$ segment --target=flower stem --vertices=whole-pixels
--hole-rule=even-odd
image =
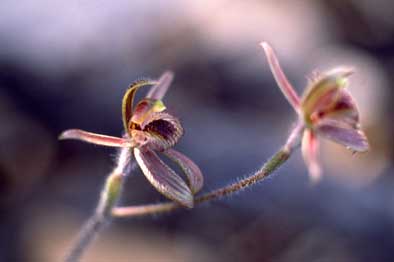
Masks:
[[[69,262],[73,262],[80,261],[81,257],[87,248],[94,240],[102,229],[110,222],[112,209],[121,195],[121,191],[125,177],[129,170],[130,156],[130,148],[122,148],[120,152],[116,166],[107,178],[105,185],[102,191],[98,205],[94,213],[85,224],[82,228],[75,242],[67,254],[64,261]]]
[[[224,197],[232,194],[257,183],[264,180],[266,178],[274,171],[287,161],[294,149],[299,146],[299,138],[304,126],[300,123],[298,123],[290,135],[285,145],[275,154],[256,172],[252,175],[232,184],[207,193],[195,198],[194,203],[199,204]],[[145,216],[147,215],[168,212],[183,207],[173,202],[145,205],[125,207],[114,207],[112,210],[112,217],[128,217]]]

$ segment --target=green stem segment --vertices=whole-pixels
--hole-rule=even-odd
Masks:
[[[100,231],[110,222],[111,216],[111,211],[117,202],[121,194],[124,179],[127,173],[130,160],[130,148],[122,148],[119,155],[117,165],[107,179],[104,187],[101,193],[100,201],[94,213],[85,224],[81,230],[77,239],[64,260],[67,262],[75,262],[79,261],[84,252],[87,248],[94,240]]]

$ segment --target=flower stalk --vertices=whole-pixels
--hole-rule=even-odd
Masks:
[[[107,178],[103,189],[101,193],[98,205],[94,213],[91,217],[85,224],[81,230],[75,242],[69,251],[65,259],[66,262],[75,262],[79,261],[84,252],[95,239],[101,230],[110,222],[111,216],[111,211],[117,202],[121,194],[124,179],[129,171],[130,156],[130,150],[127,148],[122,148],[119,155],[116,166]]]
[[[303,126],[302,123],[298,123],[290,134],[288,139],[284,146],[276,153],[256,172],[254,174],[229,185],[194,198],[194,205],[200,204],[221,198],[235,193],[264,180],[288,160],[292,153],[300,144],[300,136],[303,130]],[[114,207],[112,210],[112,217],[122,217],[120,218],[143,216],[162,213],[169,212],[182,207],[181,205],[173,202],[163,203],[146,205],[123,207]]]

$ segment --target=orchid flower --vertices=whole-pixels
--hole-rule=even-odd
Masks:
[[[114,147],[128,147],[132,151],[137,162],[143,173],[151,184],[162,194],[181,205],[189,208],[193,207],[194,202],[193,195],[197,193],[203,186],[203,177],[201,172],[197,165],[186,156],[172,148],[178,141],[183,134],[183,129],[179,120],[167,112],[166,108],[162,100],[172,81],[173,77],[173,73],[169,72],[165,72],[158,81],[140,80],[130,85],[123,98],[122,107],[122,118],[125,131],[125,135],[121,138],[92,133],[76,129],[66,130],[60,135],[59,139],[75,139],[99,145]],[[186,176],[188,184],[172,169],[159,158],[158,152],[162,153],[177,164]],[[152,86],[145,98],[138,102],[136,106],[133,105],[135,94],[143,86]]]
[[[322,136],[342,145],[354,152],[363,152],[367,151],[369,147],[367,139],[360,127],[359,111],[351,95],[346,89],[348,82],[348,78],[354,71],[348,68],[336,68],[324,73],[315,73],[311,79],[301,98],[297,94],[283,72],[272,48],[267,42],[261,43],[266,55],[269,65],[278,85],[288,101],[297,113],[303,126],[303,135],[301,143],[302,153],[305,162],[308,168],[310,176],[313,181],[319,180],[321,176],[321,171],[318,158],[319,141],[316,136]]]

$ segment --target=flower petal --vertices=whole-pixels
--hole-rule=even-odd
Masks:
[[[348,68],[337,68],[322,74],[314,79],[309,85],[303,95],[301,102],[301,107],[303,111],[307,121],[309,121],[310,115],[317,111],[319,107],[323,107],[327,106],[327,103],[331,104],[332,99],[337,95],[336,91],[347,86],[347,79],[353,72],[353,70]]]
[[[170,199],[175,201],[180,204],[186,207],[191,208],[193,207],[194,202],[192,193],[186,183],[169,167],[162,161],[159,158],[155,152],[148,150],[143,151],[135,147],[134,152],[135,158],[143,172],[146,177],[149,181],[157,190]]]
[[[158,82],[147,80],[140,80],[131,84],[126,92],[123,97],[122,104],[122,119],[126,134],[127,132],[131,137],[131,135],[130,131],[128,127],[129,123],[130,118],[131,120],[133,109],[133,102],[136,91],[140,88],[144,86],[153,85],[157,83]]]
[[[309,174],[309,176],[313,182],[318,182],[321,178],[321,169],[318,160],[318,154],[319,142],[316,137],[316,136],[313,131],[309,129],[305,129],[303,134],[302,143],[302,154],[305,162],[308,168]]]
[[[348,91],[342,89],[337,92],[336,97],[332,103],[326,107],[320,109],[317,113],[319,116],[319,118],[332,119],[347,123],[348,124],[355,128],[359,126],[359,114],[358,109],[352,97]]]
[[[114,147],[131,147],[133,146],[130,140],[128,139],[109,136],[93,133],[77,129],[70,129],[72,130],[67,130],[62,133],[59,137],[60,140],[69,139],[81,140],[82,141],[99,145]]]
[[[150,149],[155,150],[162,151],[167,149],[175,145],[183,134],[183,129],[178,119],[171,115],[165,112],[151,114],[141,126],[142,131],[143,131],[147,134],[149,141],[149,145]]]
[[[159,79],[157,84],[152,87],[149,91],[146,97],[151,99],[158,100],[162,100],[167,91],[173,80],[174,76],[173,72],[169,71],[167,71],[163,73]]]
[[[160,100],[155,100],[147,98],[144,98],[135,106],[132,117],[129,121],[129,128],[134,128],[133,125],[135,124],[140,126],[144,124],[144,122],[149,121],[149,118],[155,113],[161,112],[165,110],[166,108],[162,101]]]
[[[276,81],[282,92],[285,96],[294,109],[298,112],[300,104],[300,100],[292,85],[291,85],[286,76],[282,70],[274,51],[271,46],[267,43],[262,41],[261,45],[263,48],[267,57],[268,62],[272,73],[273,74]]]
[[[163,152],[163,153],[179,165],[182,170],[188,179],[190,188],[193,194],[195,194],[200,191],[203,185],[203,181],[204,181],[202,173],[198,166],[190,159],[181,153],[173,149],[169,149]]]
[[[364,152],[368,150],[369,146],[368,141],[364,133],[359,129],[353,127],[344,122],[338,121],[331,119],[327,119],[320,122],[316,128],[317,133],[331,140],[347,147],[347,148],[357,152]]]

